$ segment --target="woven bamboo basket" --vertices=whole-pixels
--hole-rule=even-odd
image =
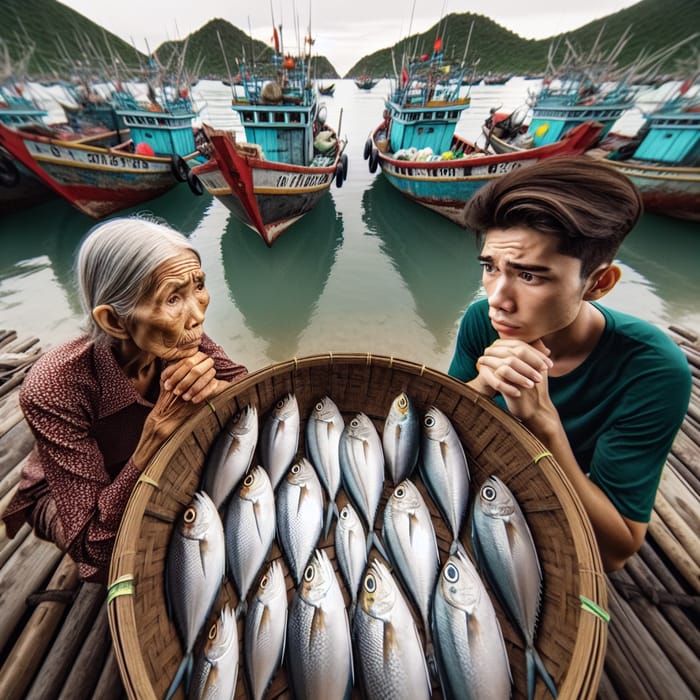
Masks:
[[[604,610],[607,604],[606,584],[592,531],[580,502],[563,473],[538,440],[510,416],[460,382],[441,373],[410,362],[387,357],[356,354],[335,354],[290,360],[253,373],[214,399],[215,412],[205,406],[167,441],[149,465],[134,490],[117,537],[110,572],[109,620],[121,675],[129,697],[141,700],[163,697],[183,656],[180,641],[166,610],[164,576],[167,548],[175,521],[196,492],[207,452],[227,419],[250,403],[256,405],[261,423],[278,399],[290,391],[296,395],[302,419],[299,454],[305,454],[304,428],[315,402],[325,394],[334,399],[347,421],[360,410],[368,415],[381,433],[392,399],[404,390],[422,413],[433,404],[446,414],[456,428],[469,459],[473,494],[489,474],[496,474],[508,485],[520,504],[532,532],[542,566],[544,586],[536,646],[563,698],[595,698],[603,666],[607,636],[606,621],[581,602],[588,600]],[[502,628],[511,665],[514,698],[526,697],[524,641],[493,598]],[[428,497],[443,564],[452,539],[438,512]],[[290,697],[284,665],[274,678],[268,697]],[[226,580],[212,612],[212,619],[224,602],[237,603],[234,587]],[[242,646],[236,698],[247,697]],[[383,505],[393,489],[387,479],[376,522],[381,523]],[[334,564],[333,533],[322,543]],[[467,551],[471,551],[468,521],[460,537]],[[540,699],[550,695],[539,678],[535,694]],[[243,621],[239,620],[239,640],[243,645]],[[287,575],[289,600],[295,592]],[[433,697],[442,696],[436,682]],[[270,557],[281,556],[274,545]],[[339,508],[344,497],[341,488]]]

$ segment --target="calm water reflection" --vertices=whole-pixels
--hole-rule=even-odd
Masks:
[[[333,188],[316,209],[292,227],[269,250],[255,233],[239,224],[224,206],[210,196],[194,197],[184,183],[141,208],[128,210],[124,214],[143,212],[162,219],[189,236],[201,254],[212,298],[205,329],[236,359],[253,369],[296,356],[330,352],[368,352],[404,358],[442,370],[447,369],[462,311],[481,290],[474,237],[434,213],[401,197],[379,173],[371,175],[362,156],[366,136],[380,118],[388,83],[382,80],[372,91],[359,91],[352,81],[337,81],[335,97],[326,101],[329,122],[335,126],[342,120],[342,134],[348,138],[349,178],[341,189]],[[82,318],[74,285],[73,264],[80,241],[95,222],[57,198],[33,209],[0,218],[0,327],[16,329],[21,337],[36,336],[46,346],[67,340],[78,332]],[[700,226],[647,214],[620,251],[623,280],[607,298],[609,305],[641,316],[662,327],[675,323],[700,331],[699,285],[697,272]],[[504,87],[472,88],[472,105],[458,125],[459,133],[474,140],[490,106],[516,107],[526,96],[527,82],[516,78]],[[198,87],[209,104],[203,120],[220,128],[237,127],[227,87],[203,80]]]

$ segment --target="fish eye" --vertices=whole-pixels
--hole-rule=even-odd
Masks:
[[[218,622],[215,623],[211,625],[208,635],[209,640],[213,640],[217,637]]]
[[[400,485],[395,489],[394,494],[396,498],[401,499],[405,497],[407,493],[407,490],[405,486],[401,485]]]
[[[398,407],[402,409],[407,408],[408,404],[408,400],[406,396],[403,393],[399,398],[397,404]]]
[[[424,419],[424,426],[428,428],[430,428],[434,426],[435,425],[435,421],[434,417],[430,415],[426,415]]]
[[[491,502],[495,500],[497,493],[495,488],[489,485],[485,485],[481,490],[481,494],[484,500]]]
[[[243,483],[245,487],[250,487],[254,482],[254,475],[252,474],[248,474],[245,478]]]
[[[196,521],[196,509],[192,507],[188,507],[183,515],[183,519],[186,524],[190,524]]]
[[[317,411],[321,411],[322,410],[324,405],[322,401],[318,401],[315,406],[315,410]]]
[[[347,506],[344,506],[340,513],[340,518],[343,519],[347,519],[349,516],[349,510]]]
[[[360,422],[358,418],[354,418],[350,421],[350,425],[352,428],[356,428],[360,426]]]
[[[373,573],[368,573],[365,578],[363,585],[365,590],[370,594],[375,592],[377,588],[377,583],[375,577]]]
[[[448,563],[445,568],[444,573],[444,578],[450,583],[456,583],[459,579],[459,569],[452,563]]]
[[[311,564],[306,567],[304,574],[304,579],[306,582],[310,582],[313,580],[314,576],[314,566]]]
[[[301,468],[299,464],[294,464],[291,469],[291,473],[294,475],[296,475],[300,473],[301,472]]]
[[[268,575],[266,573],[262,578],[260,582],[260,588],[263,589],[267,588],[269,584],[270,580]]]
[[[283,408],[285,404],[285,399],[279,399],[276,404],[276,408],[279,409]]]

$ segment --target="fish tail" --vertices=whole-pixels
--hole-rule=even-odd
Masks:
[[[458,539],[454,539],[451,543],[449,552],[450,556],[458,553],[463,556],[467,556],[465,548],[462,544]]]
[[[381,541],[377,535],[374,531],[370,531],[368,535],[367,542],[367,553],[368,555],[373,545],[386,562],[391,562],[391,559],[387,555],[386,551]]]
[[[191,680],[193,665],[193,657],[191,651],[183,657],[174,677],[169,687],[165,696],[165,700],[169,700],[174,696],[184,677],[186,692],[189,688]]]
[[[536,675],[539,674],[552,696],[557,699],[558,693],[556,687],[542,660],[534,646],[528,646],[526,650],[527,690],[528,688],[528,700],[532,700],[534,698],[536,679]]]
[[[334,516],[337,520],[339,517],[339,511],[336,503],[334,500],[330,500],[327,507],[326,521],[325,525],[324,536],[324,540],[328,537],[333,520]]]
[[[236,620],[246,616],[248,606],[247,601],[244,597],[241,597],[237,606],[235,610],[235,616]]]

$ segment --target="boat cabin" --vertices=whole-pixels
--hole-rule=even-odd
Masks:
[[[646,117],[646,122],[642,130],[643,138],[632,157],[636,159],[655,162],[672,164],[676,166],[697,166],[700,162],[700,112],[688,111],[671,111],[661,110]]]
[[[125,128],[129,129],[131,138],[135,144],[146,143],[151,147],[155,155],[177,155],[184,156],[192,154],[196,149],[192,122],[194,113],[172,114],[165,112],[153,112],[141,109],[131,110],[119,108],[116,112]]]
[[[391,150],[395,153],[402,149],[431,147],[436,154],[450,149],[456,126],[463,111],[469,107],[469,100],[465,99],[459,102],[444,104],[401,105],[388,99],[385,104],[391,118],[390,140]]]

